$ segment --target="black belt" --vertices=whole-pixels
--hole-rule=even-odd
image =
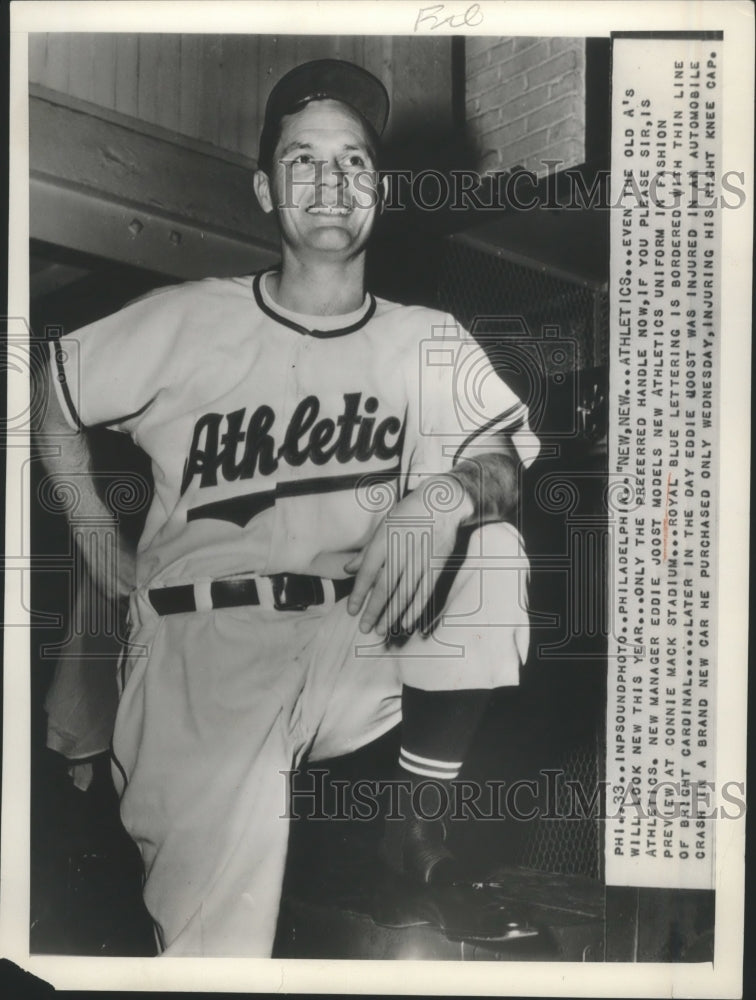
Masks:
[[[324,583],[321,577],[282,573],[265,577],[271,583],[274,609],[281,611],[300,611],[314,605],[322,605],[326,601]],[[210,584],[210,599],[213,609],[219,609],[262,604],[255,578],[214,580]],[[197,610],[194,585],[190,584],[163,588],[155,588],[148,591],[149,600],[157,613],[162,616],[171,614],[192,612]],[[353,590],[354,578],[324,581],[333,585],[335,600],[341,600]]]

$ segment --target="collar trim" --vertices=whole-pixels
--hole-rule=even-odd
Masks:
[[[324,339],[347,335],[358,330],[367,324],[374,314],[376,309],[376,301],[371,292],[367,296],[368,303],[361,317],[355,322],[346,327],[324,330],[310,329],[285,316],[278,313],[265,299],[262,292],[262,281],[265,275],[280,269],[273,267],[256,273],[253,280],[253,290],[256,302],[260,309],[268,316],[280,324],[301,334]]]

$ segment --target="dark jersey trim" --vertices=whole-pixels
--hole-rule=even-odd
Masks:
[[[109,744],[109,754],[110,760],[117,768],[124,782],[124,792],[129,783],[128,777],[121,763],[115,754],[112,737]],[[122,799],[122,796],[118,797]]]
[[[276,490],[257,491],[257,492],[213,502],[188,509],[186,517],[187,522],[208,518],[227,521],[243,528],[256,516],[275,504],[276,496]]]
[[[131,420],[142,415],[152,404],[157,397],[157,393],[152,398],[147,401],[143,406],[129,414],[115,418],[109,421],[104,421],[98,425],[107,428]]]
[[[96,426],[108,428],[138,417],[148,409],[156,397],[155,395],[136,411],[95,425],[87,425],[81,419],[74,405],[66,377],[63,358],[64,350],[60,342],[60,334],[51,341],[54,349],[58,380],[60,384],[67,407],[71,416],[77,427],[81,430],[86,430]]]
[[[373,316],[376,309],[376,302],[372,293],[368,293],[369,304],[363,316],[355,323],[347,327],[330,330],[319,330],[309,329],[284,316],[278,314],[265,302],[260,287],[263,276],[279,269],[274,267],[256,273],[253,280],[253,290],[256,302],[260,309],[269,317],[281,324],[301,334],[321,338],[329,338],[341,336],[352,333],[366,325]]]
[[[71,416],[77,428],[84,430],[85,426],[81,420],[75,407],[73,401],[67,381],[64,363],[64,351],[60,343],[60,335],[58,334],[51,343],[52,343],[57,371],[57,379],[60,384],[65,402]]]
[[[515,431],[521,428],[524,424],[525,408],[523,402],[519,402],[488,421],[469,435],[455,453],[453,459],[453,465],[459,461],[460,457],[470,444],[478,437],[484,434],[497,425],[508,419],[519,410],[523,411],[520,419],[502,428],[502,430]]]
[[[290,497],[320,493],[328,493],[356,487],[361,487],[365,488],[389,481],[399,476],[401,466],[398,464],[384,471],[368,472],[360,472],[339,476],[331,476],[281,482],[277,487],[277,495],[283,497]]]
[[[275,489],[260,491],[194,507],[187,511],[187,522],[206,518],[228,521],[243,528],[256,516],[272,506],[281,498],[335,492],[353,488],[358,486],[367,487],[398,478],[400,471],[400,464],[387,470],[374,472],[361,472],[340,476],[317,477],[277,484]]]

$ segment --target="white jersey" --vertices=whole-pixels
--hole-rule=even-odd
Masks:
[[[508,428],[525,464],[537,455],[538,443],[528,427],[526,407],[493,371],[484,352],[450,315],[420,307],[406,307],[368,295],[356,312],[336,317],[303,316],[283,310],[270,299],[265,272],[245,278],[200,280],[156,292],[52,344],[59,396],[71,427],[103,425],[128,433],[152,460],[154,495],[138,550],[137,586],[167,586],[236,575],[299,572],[341,579],[347,559],[368,541],[388,506],[424,477],[446,471],[461,457],[496,449],[495,433]]]

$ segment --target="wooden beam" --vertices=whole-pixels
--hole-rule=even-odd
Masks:
[[[278,239],[275,221],[260,210],[252,191],[252,167],[212,152],[176,134],[141,128],[139,121],[107,111],[100,115],[95,105],[71,107],[67,97],[37,88],[30,98],[30,237],[184,279],[247,273],[278,260]]]

